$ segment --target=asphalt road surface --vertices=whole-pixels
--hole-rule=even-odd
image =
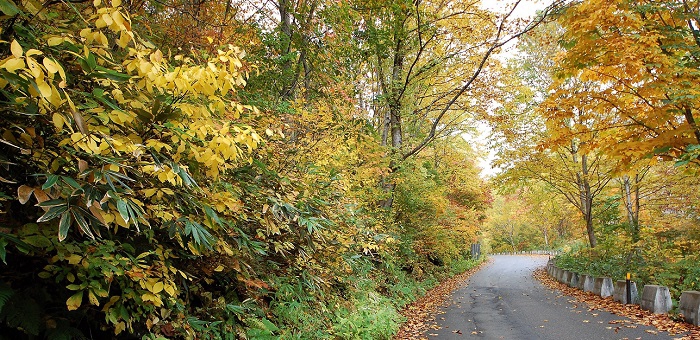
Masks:
[[[547,256],[508,256],[500,255],[491,257],[491,262],[471,277],[463,287],[455,291],[448,303],[439,313],[432,328],[423,335],[429,339],[476,339],[541,340],[644,339],[674,339],[666,333],[651,334],[644,331],[657,329],[640,325],[621,326],[616,333],[617,324],[609,324],[609,321],[628,319],[602,311],[589,311],[585,303],[576,304],[569,302],[572,298],[563,295],[559,292],[548,289],[532,276],[534,270],[547,264]]]

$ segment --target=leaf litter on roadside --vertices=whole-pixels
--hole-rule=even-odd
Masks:
[[[395,340],[414,339],[427,339],[423,335],[426,331],[440,329],[435,322],[437,315],[440,314],[439,308],[449,304],[447,300],[450,295],[456,290],[462,287],[464,282],[473,274],[479,270],[487,261],[461,274],[455,276],[441,283],[429,291],[422,297],[402,310],[400,313],[408,319],[402,326],[394,338]],[[452,332],[458,334],[462,334],[460,330]],[[437,336],[437,334],[431,333],[430,336]]]
[[[655,327],[658,331],[648,330],[645,331],[650,334],[656,334],[660,331],[666,332],[673,336],[679,334],[679,340],[695,340],[700,339],[700,327],[674,320],[667,314],[655,314],[642,309],[639,305],[632,305],[622,304],[613,300],[612,298],[603,298],[594,294],[570,287],[557,281],[548,275],[544,269],[540,268],[534,272],[533,276],[550,289],[557,290],[567,296],[574,297],[569,302],[574,304],[582,302],[587,304],[589,311],[604,310],[613,314],[628,318],[631,320],[615,320],[607,322],[617,327],[605,327],[613,330],[617,333],[622,327],[631,328],[635,328],[639,325],[643,325]]]

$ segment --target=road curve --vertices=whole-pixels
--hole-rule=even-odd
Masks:
[[[471,277],[464,286],[453,293],[448,305],[440,310],[433,325],[423,336],[428,339],[463,339],[476,338],[481,339],[534,340],[649,339],[674,339],[666,333],[651,334],[644,331],[656,329],[647,326],[637,325],[618,328],[608,322],[615,320],[626,320],[626,318],[601,311],[588,311],[587,307],[568,302],[571,298],[549,289],[544,286],[532,276],[533,270],[545,266],[548,256],[510,256],[500,255],[491,257],[491,262]]]

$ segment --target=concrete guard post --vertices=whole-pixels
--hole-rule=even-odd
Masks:
[[[687,323],[692,324],[696,326],[700,326],[700,292],[696,291],[683,291],[680,300],[680,305],[679,309]]]
[[[558,281],[561,283],[566,283],[566,278],[568,271],[563,269],[562,269],[559,276]]]
[[[564,270],[562,275],[562,279],[561,283],[567,284],[568,286],[571,279],[572,272],[568,271],[569,270]]]
[[[642,297],[640,305],[642,309],[650,311],[656,314],[661,314],[666,313],[672,309],[672,301],[668,287],[656,285],[645,285],[643,289]]]
[[[584,286],[587,275],[585,274],[579,274],[579,279],[578,283],[576,287],[577,288],[581,290],[584,290]]]
[[[638,303],[639,298],[636,283],[637,282],[631,281],[630,285],[631,297],[632,301],[627,301],[627,289],[626,280],[618,280],[615,284],[614,294],[613,296],[614,300],[620,302],[624,304],[633,304]]]
[[[561,271],[563,271],[560,268],[555,266],[554,269],[554,273],[553,277],[557,280],[559,279]]]
[[[557,278],[556,276],[557,281],[561,283],[563,281],[564,269],[559,268],[558,272],[557,273]]]
[[[583,285],[583,291],[586,292],[594,292],[595,290],[595,277],[590,275],[586,275],[585,278]]]
[[[607,277],[599,277],[595,278],[593,291],[595,294],[604,298],[609,297],[613,295],[613,286],[612,279]]]
[[[579,274],[574,272],[575,273],[571,273],[571,277],[569,282],[569,286],[574,288],[578,287],[579,278],[580,276]]]

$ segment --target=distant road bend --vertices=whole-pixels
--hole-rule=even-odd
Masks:
[[[626,318],[601,311],[588,311],[585,305],[577,306],[569,302],[570,298],[545,287],[532,276],[533,270],[545,266],[548,256],[515,256],[500,255],[491,257],[492,261],[471,277],[463,287],[454,292],[447,307],[443,307],[435,319],[436,326],[424,333],[426,339],[461,339],[476,338],[480,339],[537,340],[546,340],[639,339],[674,339],[666,333],[655,335],[644,332],[655,328],[640,325],[635,328],[622,327],[616,332],[609,322]]]

